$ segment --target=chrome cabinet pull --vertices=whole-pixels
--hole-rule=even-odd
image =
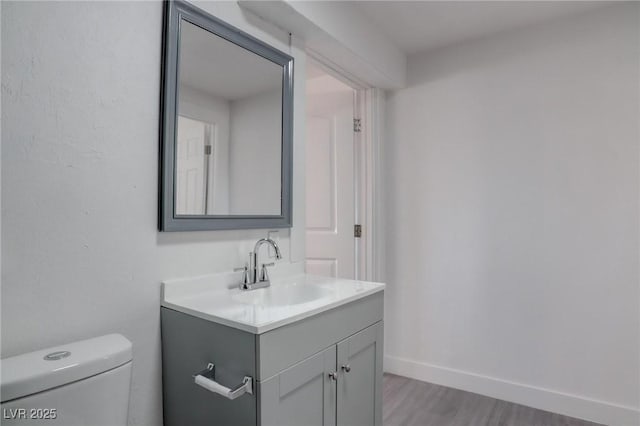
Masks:
[[[345,373],[349,373],[351,370],[351,368],[349,364],[345,364],[347,365],[342,365],[342,369]]]
[[[330,372],[332,373],[328,373],[328,376],[331,380],[336,381],[337,379],[337,372]]]

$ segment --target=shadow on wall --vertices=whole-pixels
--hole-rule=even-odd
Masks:
[[[161,246],[166,245],[166,246],[183,244],[202,243],[237,242],[246,240],[249,241],[255,241],[266,236],[269,230],[265,229],[249,229],[247,230],[222,230],[208,231],[186,232],[158,232],[157,237],[157,243]],[[290,235],[290,228],[279,228],[279,238],[288,239]]]

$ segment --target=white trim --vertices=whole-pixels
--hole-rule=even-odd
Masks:
[[[365,200],[366,206],[364,210],[367,214],[366,219],[368,233],[365,242],[366,247],[365,272],[364,276],[366,280],[383,282],[385,280],[384,273],[385,254],[384,249],[384,215],[383,184],[382,149],[385,131],[385,94],[383,90],[378,88],[370,88],[365,91],[364,112],[365,131],[364,136],[366,150],[365,163],[366,174],[364,179],[365,187]]]
[[[614,426],[630,426],[640,424],[640,408],[636,408],[571,394],[509,381],[473,373],[430,364],[403,358],[385,355],[384,360],[385,371],[390,373],[436,384],[472,392],[532,407],[543,410]]]
[[[356,95],[356,113],[362,121],[362,130],[359,136],[355,139],[357,148],[356,152],[358,163],[356,181],[358,188],[357,209],[358,214],[356,218],[363,228],[362,237],[355,242],[358,247],[358,277],[363,280],[384,282],[384,276],[384,248],[383,216],[382,184],[381,150],[384,131],[384,91],[378,88],[358,89]]]
[[[369,238],[369,225],[367,221],[368,215],[366,175],[367,157],[367,144],[368,140],[366,136],[368,127],[369,127],[365,116],[366,102],[365,89],[356,89],[354,95],[354,118],[359,118],[361,121],[361,131],[354,134],[354,182],[355,224],[360,224],[363,231],[360,238],[355,238],[355,278],[361,280],[367,280],[366,268],[368,255],[367,251]]]
[[[328,74],[348,85],[356,90],[361,90],[370,87],[365,83],[352,74],[340,68],[340,66],[336,64],[321,54],[308,47],[305,50],[305,51],[310,62],[318,66]]]

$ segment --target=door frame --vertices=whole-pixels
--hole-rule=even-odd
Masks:
[[[346,71],[311,49],[306,49],[308,60],[321,68],[326,72],[354,89],[354,118],[361,119],[361,132],[354,132],[354,181],[355,223],[361,225],[363,230],[361,238],[355,238],[355,279],[370,281],[383,281],[384,275],[383,232],[380,232],[384,213],[381,186],[382,181],[381,152],[384,129],[384,107],[385,95],[382,89],[372,87]]]

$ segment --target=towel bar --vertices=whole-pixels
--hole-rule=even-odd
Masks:
[[[210,391],[225,397],[231,400],[233,400],[241,396],[246,393],[253,395],[253,379],[248,376],[244,376],[242,383],[233,388],[226,387],[215,381],[215,366],[213,363],[209,363],[205,369],[193,376],[196,384]]]

